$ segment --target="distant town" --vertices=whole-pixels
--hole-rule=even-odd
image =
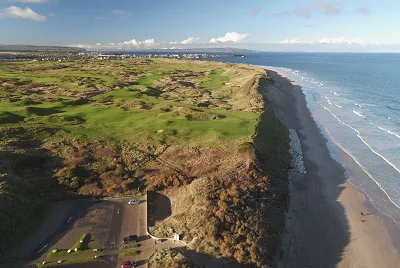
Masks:
[[[61,62],[63,61],[78,60],[97,59],[101,60],[112,59],[141,58],[166,58],[189,59],[214,58],[229,57],[245,57],[244,55],[238,54],[224,54],[202,53],[186,53],[164,52],[166,53],[158,52],[134,52],[136,53],[129,52],[123,53],[91,51],[77,52],[51,51],[0,51],[0,61],[57,61]]]

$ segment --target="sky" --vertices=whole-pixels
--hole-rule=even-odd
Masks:
[[[400,0],[394,0],[219,0],[0,0],[0,44],[69,45],[91,49],[124,50],[165,48],[233,47],[269,51],[365,51],[400,52],[400,15]]]

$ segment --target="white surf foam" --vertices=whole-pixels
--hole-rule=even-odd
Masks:
[[[392,163],[391,161],[386,158],[381,154],[374,149],[373,148],[370,144],[369,145],[361,135],[360,131],[356,129],[355,128],[339,119],[330,109],[326,107],[321,104],[324,108],[326,110],[333,116],[342,124],[353,130],[353,131],[357,133],[357,137],[375,154],[378,156],[388,164],[392,167],[399,173],[400,173],[400,168],[399,168]]]
[[[353,110],[353,113],[365,119],[366,117],[360,112]]]
[[[390,130],[384,128],[376,124],[372,123],[369,124],[373,125],[379,129],[387,133],[396,137],[400,139],[400,134],[397,134],[397,133]]]
[[[390,202],[398,208],[400,209],[400,206],[393,200],[392,199],[385,190],[380,184],[369,172],[358,160],[357,158],[337,142],[330,133],[328,129],[325,128],[326,133],[329,135],[331,141],[340,148],[355,161],[355,162],[368,176],[371,180],[375,182],[375,183],[382,191],[386,196]],[[400,225],[400,223],[396,221],[393,217],[384,211],[381,210],[377,207],[379,206],[375,206],[379,211],[393,220],[398,225]]]

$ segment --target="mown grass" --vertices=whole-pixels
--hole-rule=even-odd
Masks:
[[[188,120],[183,116],[176,116],[171,113],[162,113],[152,110],[124,110],[114,106],[100,105],[96,103],[77,106],[65,105],[59,102],[51,103],[44,103],[27,107],[22,107],[14,103],[3,101],[0,106],[0,112],[10,112],[17,115],[13,117],[21,120],[21,116],[25,116],[25,123],[56,126],[62,127],[89,139],[101,137],[106,137],[114,139],[123,139],[130,140],[143,137],[151,137],[156,141],[160,136],[167,135],[165,143],[175,143],[184,145],[192,143],[197,145],[206,144],[216,144],[230,140],[238,139],[238,142],[242,142],[254,133],[255,129],[255,121],[257,117],[256,113],[247,112],[220,110],[207,110],[203,113],[219,113],[226,117],[219,120],[208,120],[204,121],[192,120]],[[67,120],[63,121],[62,116],[68,117],[82,118],[82,122],[77,124]],[[156,132],[161,129],[165,131],[163,135],[157,135]],[[59,116],[60,121],[51,115],[55,115]],[[183,105],[177,104],[181,107],[188,107],[187,105]],[[153,100],[154,104],[160,103]],[[148,99],[142,98],[143,102]],[[167,133],[176,133],[172,135]]]
[[[89,249],[89,244],[91,237],[90,233],[86,233],[81,236],[81,238],[69,249],[72,250],[78,249],[80,251],[84,251]]]
[[[229,78],[225,76],[222,75],[223,71],[224,70],[216,70],[212,72],[211,72],[208,77],[208,81],[204,81],[201,85],[203,88],[212,89],[217,89],[224,86],[225,83],[229,81]]]
[[[142,245],[139,243],[133,243],[135,244],[130,244],[121,246],[121,249],[129,249],[134,248],[138,248]]]
[[[56,250],[58,251],[54,253],[52,251],[48,252],[46,256],[48,258],[66,256],[73,256],[86,254],[90,254],[90,253],[94,254],[104,251],[101,249],[97,249],[97,251],[94,251],[90,249],[84,250],[80,250],[76,252],[75,251],[71,251],[69,254],[67,249],[60,249],[60,250]]]
[[[171,113],[160,113],[157,107],[164,105],[187,109],[199,109],[196,106],[164,99],[153,96],[141,93],[137,89],[145,87],[152,87],[155,81],[179,70],[196,72],[210,69],[208,80],[201,85],[210,89],[217,89],[223,86],[229,77],[222,76],[222,69],[211,69],[214,63],[204,63],[205,67],[193,62],[151,60],[150,62],[136,68],[137,73],[146,73],[147,75],[138,79],[137,83],[124,88],[115,90],[93,97],[93,102],[82,105],[67,105],[59,101],[51,102],[44,101],[40,104],[25,106],[14,102],[2,101],[0,107],[0,112],[12,112],[13,116],[8,115],[9,121],[23,121],[24,124],[57,126],[67,130],[76,135],[89,139],[106,138],[144,141],[152,143],[158,143],[188,145],[219,145],[237,140],[237,143],[241,143],[249,138],[255,131],[256,114],[249,112],[230,111],[223,109],[203,109],[202,116],[211,118],[213,114],[223,114],[225,118],[218,120],[193,120],[186,120],[185,115],[191,116],[189,112],[178,115]],[[81,70],[72,63],[65,63],[66,67],[73,67],[78,70],[61,69],[48,71],[35,71],[53,67],[48,63],[25,63],[23,64],[11,64],[12,68],[0,72],[5,77],[21,80],[31,80],[35,83],[51,84],[57,87],[66,87],[61,81],[66,77],[78,78],[82,77],[91,78],[100,84],[109,85],[117,78],[102,74],[97,70],[85,71]],[[138,102],[129,105],[135,105],[140,108],[124,109],[116,105],[118,101],[129,101]],[[118,62],[108,61],[101,64],[117,69]],[[86,88],[83,86],[76,86],[71,82],[69,89],[78,90]],[[64,100],[71,100],[71,96],[57,96]],[[157,135],[158,130],[164,130],[163,134]],[[50,94],[44,95],[37,95],[44,98]]]
[[[36,266],[40,268],[41,267],[49,267],[66,265],[71,264],[87,263],[91,262],[95,262],[99,261],[92,257],[93,258],[85,258],[70,260],[66,260],[60,263],[57,262],[59,261],[48,262],[44,265],[41,264],[43,263],[37,263]]]
[[[135,250],[137,251],[131,251],[125,252],[118,254],[121,256],[136,256],[140,255],[141,251],[139,250]]]
[[[82,235],[80,239],[68,250],[72,251],[69,254],[67,249],[58,249],[57,252],[53,252],[53,250],[49,251],[47,255],[45,255],[49,258],[58,256],[75,255],[91,253],[95,253],[89,248],[89,244],[91,237],[90,233],[84,233],[86,234]],[[74,251],[77,247],[78,251]],[[99,250],[97,251],[102,251],[100,250]]]

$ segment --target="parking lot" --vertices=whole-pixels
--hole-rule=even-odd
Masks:
[[[142,197],[139,204],[128,205],[128,202],[131,198],[85,201],[72,201],[67,204],[63,203],[64,212],[57,217],[50,215],[46,220],[36,234],[31,238],[27,238],[27,242],[20,246],[28,253],[22,258],[26,261],[32,264],[45,261],[52,263],[61,260],[71,262],[85,258],[94,258],[95,255],[99,256],[100,261],[76,264],[68,264],[61,267],[111,267],[109,268],[120,267],[121,262],[127,260],[133,260],[137,263],[137,267],[147,267],[148,258],[154,253],[155,247],[155,241],[147,234],[147,210],[145,197]],[[84,234],[89,234],[88,250],[81,254],[66,254],[62,256],[57,256],[51,255],[52,250],[56,249],[65,251],[71,248]],[[123,238],[131,235],[136,235],[138,239],[137,243],[134,242],[126,244],[122,242]],[[92,249],[99,249],[96,252]]]

